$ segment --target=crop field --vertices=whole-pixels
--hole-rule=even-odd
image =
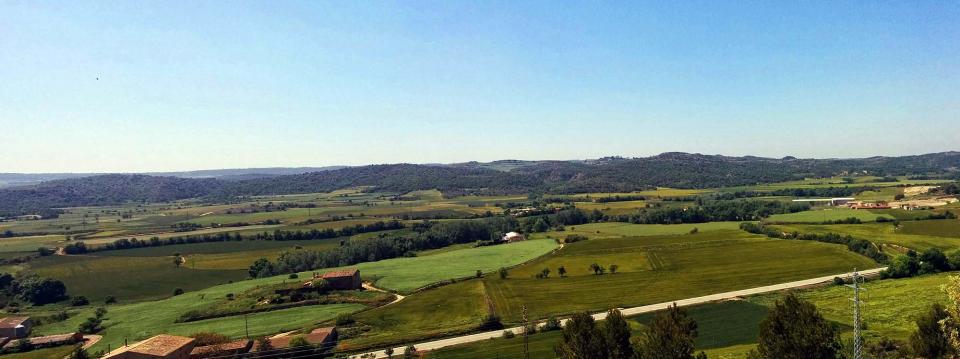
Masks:
[[[41,275],[62,280],[67,286],[71,295],[83,295],[97,302],[106,295],[112,295],[121,300],[145,300],[163,298],[171,295],[175,287],[190,291],[247,278],[247,267],[259,258],[275,259],[282,250],[293,250],[297,247],[315,250],[325,250],[339,246],[339,239],[306,241],[250,241],[219,243],[201,243],[98,252],[81,256],[49,256],[28,263],[29,268]],[[187,259],[180,269],[173,264],[173,253],[179,253]]]
[[[176,323],[176,319],[185,312],[204,308],[215,304],[231,293],[239,293],[261,285],[281,283],[289,280],[286,275],[268,278],[242,281],[220,285],[160,300],[126,304],[108,305],[103,340],[92,348],[93,351],[104,349],[108,346],[115,348],[123,344],[125,337],[131,341],[138,341],[160,333],[169,333],[185,335],[201,331],[212,331],[238,337],[243,335],[244,316],[237,316],[185,323]],[[300,307],[248,315],[251,336],[256,336],[311,327],[315,324],[330,320],[340,314],[348,314],[363,309],[364,305],[352,304],[335,304]],[[36,327],[34,331],[37,335],[55,334],[74,331],[82,321],[93,315],[94,307],[87,307],[76,312],[66,321],[44,324]]]
[[[584,211],[591,211],[598,210],[607,215],[615,215],[631,213],[635,212],[640,209],[645,208],[648,202],[644,200],[637,200],[635,201],[624,201],[600,203],[594,202],[575,202],[576,207]]]
[[[666,235],[687,234],[696,227],[699,231],[709,231],[727,229],[738,229],[740,222],[717,222],[686,224],[667,225],[655,224],[636,224],[617,222],[606,222],[602,223],[593,223],[566,227],[564,231],[560,232],[555,231],[533,234],[534,238],[544,237],[559,238],[563,238],[571,234],[576,234],[586,236],[592,238],[618,238],[628,236],[651,236]]]
[[[403,292],[408,292],[429,284],[445,280],[474,276],[477,270],[484,272],[492,272],[501,267],[507,267],[520,264],[543,255],[558,247],[553,240],[541,239],[501,245],[462,249],[421,257],[397,258],[373,262],[361,263],[350,267],[359,269],[363,277],[374,280],[377,287]]]
[[[889,244],[901,246],[920,251],[930,248],[938,248],[945,251],[960,249],[960,237],[949,237],[914,234],[903,228],[897,229],[890,223],[866,223],[851,225],[810,225],[798,224],[773,226],[787,232],[812,233],[835,233],[843,235],[850,235],[857,238],[866,239],[879,244]],[[901,226],[912,224],[914,233],[920,228],[930,223],[935,223],[939,222],[950,223],[950,220],[927,220],[929,221],[901,222]],[[945,227],[949,228],[952,224],[946,224]]]
[[[61,235],[46,235],[44,236],[30,236],[6,238],[0,239],[0,253],[22,253],[31,252],[35,253],[39,247],[55,247],[62,244],[65,238]]]
[[[934,220],[930,221],[901,222],[899,232],[905,234],[945,237],[956,238],[960,238],[960,220]]]
[[[475,330],[488,312],[485,302],[485,291],[482,281],[470,280],[444,286],[410,296],[398,303],[362,312],[354,316],[359,326],[369,329],[360,336],[346,340],[340,346],[346,350],[372,347],[405,341],[412,341],[433,336],[448,335]]]
[[[698,337],[695,343],[697,351],[703,350],[711,357],[722,357],[721,355],[743,348],[749,349],[756,340],[759,322],[767,315],[768,307],[744,301],[730,301],[702,305],[685,308],[689,314],[698,324]],[[523,358],[523,340],[520,336],[510,339],[497,339],[439,350],[428,354],[427,358],[477,359],[494,358]],[[556,357],[552,348],[560,341],[560,330],[532,335],[529,342],[531,358],[540,359],[551,359]],[[655,312],[628,318],[634,336],[640,335],[644,328],[653,319]]]
[[[554,255],[544,257],[512,270],[507,280],[487,276],[484,281],[500,315],[507,321],[516,322],[519,318],[520,306],[524,305],[538,317],[584,310],[602,310],[606,308],[642,305],[738,289],[742,289],[848,271],[854,268],[872,268],[878,266],[873,261],[848,251],[842,246],[815,242],[774,240],[735,230],[718,230],[691,235],[659,236],[596,240],[572,243]],[[594,262],[606,267],[615,263],[625,271],[614,274],[598,275],[587,274],[587,265]],[[554,275],[547,279],[534,279],[532,274],[548,267]],[[561,264],[571,272],[567,278],[558,278],[555,274]]]
[[[828,209],[823,209],[806,211],[786,214],[777,214],[769,217],[765,221],[773,223],[822,223],[826,221],[830,221],[843,220],[849,218],[856,218],[864,222],[873,222],[879,217],[883,217],[889,219],[894,219],[894,216],[886,213],[876,213],[871,210],[857,210],[845,208],[832,208]]]

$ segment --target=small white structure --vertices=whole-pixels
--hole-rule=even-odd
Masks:
[[[508,232],[503,236],[502,240],[506,242],[513,242],[526,240],[525,239],[523,235],[516,232]]]

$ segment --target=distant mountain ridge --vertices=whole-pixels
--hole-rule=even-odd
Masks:
[[[749,156],[738,157],[670,152],[655,156],[639,158],[608,157],[591,160],[559,161],[533,161],[511,160],[446,164],[394,164],[331,168],[301,173],[305,168],[246,169],[176,172],[177,176],[127,175],[102,175],[74,178],[63,178],[26,186],[0,189],[0,216],[26,213],[49,208],[134,202],[154,202],[192,198],[225,199],[239,196],[323,192],[350,187],[369,186],[381,191],[402,193],[421,189],[439,189],[448,195],[489,194],[626,192],[658,186],[682,188],[711,188],[779,182],[806,178],[853,174],[886,175],[935,175],[956,178],[960,175],[960,152],[945,152],[912,156],[851,159],[800,159],[788,156],[780,159]]]
[[[128,173],[123,174],[139,174],[143,175],[188,178],[214,178],[226,180],[237,180],[316,172],[345,168],[347,166],[328,166],[324,167],[278,167],[256,168],[228,169],[197,170],[189,171],[156,172]],[[72,178],[86,177],[110,174],[115,173],[0,173],[0,188],[29,185],[47,181]]]

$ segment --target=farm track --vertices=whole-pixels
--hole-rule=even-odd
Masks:
[[[852,276],[852,272],[820,277],[765,286],[727,292],[648,305],[628,308],[619,308],[625,316],[632,316],[666,309],[675,304],[679,306],[689,306],[714,302],[733,299],[741,297],[792,289],[805,288],[823,284],[832,281],[834,277],[847,277]],[[491,331],[413,344],[420,351],[429,351],[457,345],[467,344],[502,337],[505,331],[510,331],[518,335],[523,333],[523,327],[513,327],[503,330]],[[350,359],[358,359],[365,355],[373,354],[375,358],[388,358],[384,350],[352,355]],[[871,276],[878,275],[885,267],[859,271],[860,275]],[[606,316],[606,311],[591,315],[596,320],[604,320]],[[395,353],[402,353],[407,346],[393,347]],[[569,319],[560,320],[561,325],[565,325]],[[541,327],[546,323],[539,321],[536,326]]]

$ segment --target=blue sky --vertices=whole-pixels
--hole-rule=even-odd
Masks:
[[[646,156],[673,150],[711,154],[816,157],[852,157],[960,150],[960,3],[939,1],[917,2],[834,1],[805,2],[668,2],[468,1],[406,2],[328,1],[292,2],[188,1],[118,2],[0,1],[0,172],[82,171],[125,172],[273,166],[311,166],[406,162],[419,163],[506,159],[579,159],[611,155]]]

